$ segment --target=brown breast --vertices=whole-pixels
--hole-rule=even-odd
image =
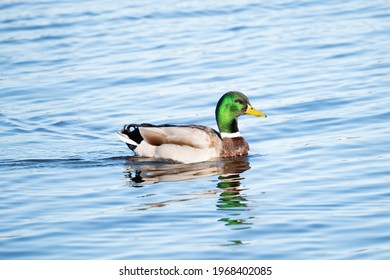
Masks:
[[[220,157],[230,157],[243,156],[248,155],[249,147],[248,143],[246,141],[243,137],[241,137],[227,138],[227,137],[222,139],[222,148],[220,153]]]

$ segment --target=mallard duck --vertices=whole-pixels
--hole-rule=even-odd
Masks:
[[[242,93],[236,91],[232,91],[224,94],[220,99],[217,104],[215,112],[219,132],[209,127],[200,125],[175,125],[127,124],[118,132],[118,136],[137,155],[141,157],[149,157],[159,159],[164,159],[187,163],[200,162],[220,158],[244,156],[248,154],[249,146],[246,140],[240,135],[237,122],[237,118],[242,115],[247,114],[259,117],[266,117],[266,115],[253,107],[246,96]]]

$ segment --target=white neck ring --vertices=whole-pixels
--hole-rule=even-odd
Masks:
[[[230,133],[226,133],[222,132],[220,133],[222,138],[230,138],[241,137],[241,136],[240,132]]]

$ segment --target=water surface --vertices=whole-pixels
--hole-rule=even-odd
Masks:
[[[163,2],[121,3],[113,1],[1,1],[0,10],[0,259],[390,259],[390,143],[390,95],[390,9],[387,1],[277,1],[266,3],[252,0],[216,2],[171,0]],[[122,124],[139,122],[206,125],[216,128],[213,109],[220,96],[229,90],[239,90],[248,95],[253,105],[268,114],[267,120],[246,116],[239,119],[240,130],[251,146],[250,156],[244,158],[187,165],[133,158],[129,149],[114,136]]]

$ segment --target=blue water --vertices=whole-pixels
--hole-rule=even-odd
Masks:
[[[0,259],[390,259],[390,4],[385,0],[362,1],[195,1],[46,1],[7,0],[0,3]],[[114,136],[124,123],[143,123],[202,124],[215,128],[214,109],[219,96],[230,90],[238,90],[248,95],[253,105],[267,114],[267,119],[240,117],[239,128],[251,147],[250,155],[244,158],[187,165],[162,163],[132,157],[131,151]]]

